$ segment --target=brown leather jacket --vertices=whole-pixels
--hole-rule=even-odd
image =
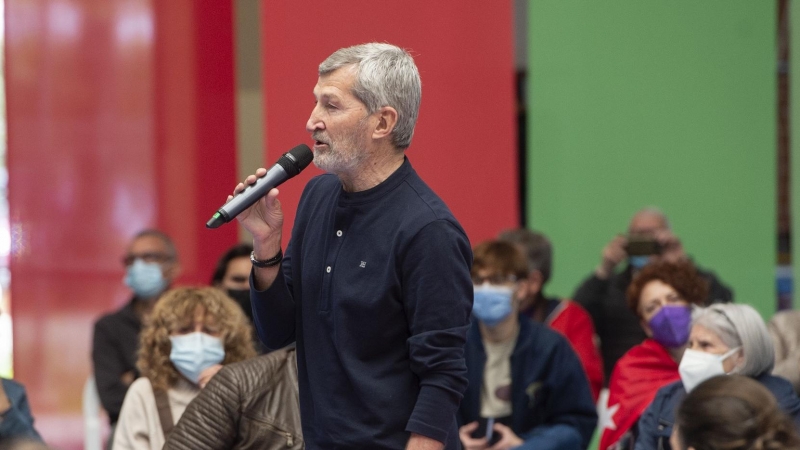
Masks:
[[[163,450],[234,449],[303,449],[304,445],[301,430],[295,348],[288,348],[226,366],[217,373],[200,393],[189,405],[168,438]]]

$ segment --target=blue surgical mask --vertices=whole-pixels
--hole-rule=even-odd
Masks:
[[[485,283],[479,286],[474,286],[474,294],[473,313],[481,322],[490,327],[496,326],[510,315],[512,311],[512,304],[513,288],[504,286],[496,286]]]
[[[650,263],[650,256],[645,255],[643,256],[629,256],[629,264],[636,270],[641,269]]]
[[[201,373],[207,368],[220,363],[225,359],[225,351],[221,339],[201,332],[194,332],[184,335],[170,336],[171,346],[170,359],[176,369],[188,379],[196,384],[198,383]]]
[[[124,280],[125,284],[133,290],[137,297],[144,298],[152,298],[157,296],[163,292],[167,286],[167,282],[164,278],[160,264],[153,262],[149,263],[137,258],[127,269]]]

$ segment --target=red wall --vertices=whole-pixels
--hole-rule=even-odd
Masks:
[[[235,225],[207,231],[204,224],[235,184],[235,148],[232,13],[231,3],[214,0],[6,0],[6,75],[10,209],[12,237],[11,261],[15,351],[15,377],[27,386],[38,427],[50,444],[62,449],[82,448],[81,389],[90,371],[91,325],[99,315],[118,307],[128,299],[120,258],[130,237],[141,228],[157,225],[175,237],[185,270],[180,283],[206,283],[217,256],[237,239]],[[311,142],[303,127],[312,107],[317,65],[336,48],[368,41],[387,41],[412,49],[424,80],[422,108],[409,158],[425,180],[444,198],[475,243],[518,223],[511,5],[506,2],[491,3],[411,0],[391,9],[366,1],[298,0],[290,2],[267,0],[262,3],[268,161],[301,142]],[[289,224],[302,186],[316,169],[312,168],[282,188]]]
[[[235,226],[206,231],[204,224],[235,184],[235,144],[231,3],[206,0],[171,0],[163,2],[144,0],[90,0],[56,1],[6,0],[6,74],[10,216],[12,233],[11,298],[14,325],[15,377],[27,386],[38,429],[51,444],[59,448],[82,448],[81,389],[91,370],[90,351],[92,324],[99,315],[122,305],[130,294],[122,284],[123,270],[120,259],[131,236],[141,228],[158,226],[175,238],[185,271],[180,283],[207,283],[217,256],[236,241]]]
[[[519,223],[515,99],[511,2],[469,2],[450,0],[410,0],[392,5],[362,0],[339,1],[329,0],[265,0],[263,10],[263,34],[266,119],[267,161],[274,161],[282,153],[302,142],[312,142],[304,127],[314,103],[312,90],[317,80],[317,65],[338,48],[373,41],[388,42],[411,50],[420,71],[423,85],[422,104],[413,142],[406,154],[419,174],[445,201],[466,230],[473,245]],[[287,223],[293,223],[294,210],[305,182],[320,171],[312,167],[282,187],[282,204],[287,213]]]

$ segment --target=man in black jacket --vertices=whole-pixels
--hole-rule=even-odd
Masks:
[[[630,223],[627,235],[617,235],[603,250],[601,262],[593,273],[578,287],[573,298],[589,312],[600,340],[605,375],[604,379],[608,382],[617,360],[631,348],[644,340],[646,336],[637,317],[628,309],[625,293],[633,277],[634,273],[650,262],[662,259],[667,260],[679,260],[687,257],[680,241],[671,231],[667,217],[660,211],[654,208],[645,208],[636,213]],[[730,289],[719,281],[715,274],[698,268],[698,272],[709,282],[709,294],[707,304],[722,302],[726,303],[733,301],[733,294]],[[627,264],[621,272],[615,272],[616,267],[627,259]]]
[[[135,365],[139,339],[143,319],[152,309],[155,302],[170,285],[179,273],[178,254],[172,241],[165,233],[155,230],[144,230],[136,235],[132,240],[123,259],[126,270],[125,282],[134,294],[130,301],[119,310],[103,316],[95,323],[93,336],[92,359],[95,379],[101,403],[108,414],[112,427],[116,424],[125,395],[129,386],[139,375]]]

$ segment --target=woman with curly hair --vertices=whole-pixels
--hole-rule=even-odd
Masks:
[[[635,276],[627,290],[628,307],[640,318],[640,323],[648,338],[625,353],[615,366],[609,384],[609,395],[605,417],[601,418],[602,433],[600,443],[600,450],[632,448],[637,433],[636,424],[645,408],[650,404],[660,387],[679,380],[678,366],[684,351],[689,334],[691,319],[691,305],[701,305],[707,300],[708,284],[688,259],[675,261],[661,261],[647,265]]]
[[[676,423],[670,439],[672,449],[680,450],[800,450],[800,438],[790,419],[781,410],[773,394],[764,385],[749,377],[734,375],[713,377],[699,384],[696,389],[689,393],[678,408],[676,416]]]
[[[157,302],[141,334],[139,355],[137,366],[142,376],[131,385],[125,397],[114,437],[114,449],[154,450],[163,448],[166,437],[187,406],[222,365],[241,361],[255,355],[250,326],[240,307],[220,290],[213,288],[180,288],[168,292]]]
[[[687,347],[679,366],[680,380],[660,389],[652,403],[643,414],[638,424],[639,434],[635,445],[636,450],[670,449],[669,440],[677,406],[681,400],[699,384],[715,375],[737,374],[752,378],[768,390],[782,410],[794,418],[796,425],[800,420],[800,401],[789,381],[771,374],[775,359],[771,338],[762,318],[756,310],[748,305],[724,304],[696,310]]]

